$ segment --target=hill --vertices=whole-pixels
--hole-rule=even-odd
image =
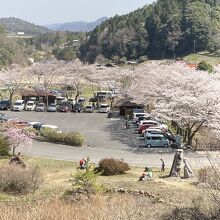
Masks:
[[[80,21],[64,23],[53,24],[45,25],[48,28],[55,31],[65,31],[78,32],[82,32],[91,31],[95,29],[95,27],[99,25],[104,21],[108,19],[107,17],[103,17],[93,22],[88,22]]]
[[[104,22],[92,31],[86,41],[82,44],[80,49],[81,53],[81,58],[91,63],[95,62],[97,58],[106,58],[117,62],[135,59],[146,59],[146,57],[155,59],[166,58],[171,58],[188,54],[205,50],[213,52],[220,48],[220,43],[215,39],[219,39],[220,33],[220,0],[158,0],[158,1],[146,6],[126,15],[120,16],[116,16]]]
[[[40,34],[52,31],[48,29],[48,28],[30,23],[26,21],[17,18],[11,17],[8,18],[0,18],[0,25],[4,27],[7,32],[11,32],[15,33],[19,32],[23,32],[27,35],[31,35]]]

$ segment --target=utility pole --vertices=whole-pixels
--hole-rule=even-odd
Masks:
[[[193,44],[193,52],[195,55],[196,51],[196,41],[194,39]]]

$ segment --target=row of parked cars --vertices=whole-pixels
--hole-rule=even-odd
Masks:
[[[0,102],[0,110],[8,110],[10,109],[14,111],[24,111],[22,110],[31,111],[35,111],[42,112],[46,111],[51,112],[55,112],[59,111],[60,112],[86,112],[91,113],[95,111],[95,106],[93,105],[88,105],[85,107],[83,107],[83,102],[81,102],[74,104],[69,103],[71,102],[65,101],[60,104],[61,105],[57,105],[54,103],[50,104],[47,108],[45,104],[46,103],[36,103],[38,102],[32,100],[27,102],[26,104],[24,100],[16,100],[13,104],[8,100],[3,100],[1,101]],[[107,104],[101,104],[99,107],[99,112],[103,113],[107,113],[110,112],[110,106]]]
[[[156,147],[178,147],[180,143],[178,143],[177,139],[171,132],[166,124],[158,118],[147,113],[134,113],[133,115],[133,119],[132,124],[136,126],[137,128],[137,133],[143,138],[144,142],[144,146],[149,147],[147,148]]]
[[[39,122],[30,122],[16,118],[8,118],[8,116],[6,114],[0,113],[0,122],[7,122],[11,124],[12,125],[16,125],[17,127],[24,128],[32,128],[40,131],[44,131],[44,130],[48,129],[58,132],[56,133],[61,133],[57,126],[53,125],[46,124]]]

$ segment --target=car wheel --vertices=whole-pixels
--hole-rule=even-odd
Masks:
[[[168,145],[166,144],[163,146],[166,148],[168,148]]]
[[[145,145],[148,147],[146,148],[151,148],[151,145],[149,144]]]

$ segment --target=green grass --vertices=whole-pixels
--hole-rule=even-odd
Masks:
[[[195,54],[191,54],[187,56],[186,56],[182,59],[188,62],[197,64],[202,61],[204,60],[208,62],[209,64],[213,65],[220,64],[220,54],[218,53],[210,53],[205,51],[200,53]]]

